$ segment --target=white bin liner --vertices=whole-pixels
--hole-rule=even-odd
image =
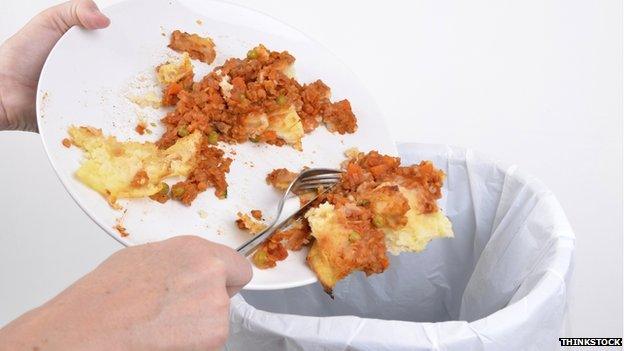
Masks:
[[[246,291],[232,299],[230,337],[226,345],[226,350],[486,350],[553,350],[557,348],[566,309],[567,287],[571,272],[574,235],[558,201],[543,184],[512,166],[503,167],[472,151],[458,148],[417,144],[402,144],[399,148],[403,163],[408,164],[430,159],[447,174],[441,206],[453,223],[455,238],[433,240],[424,252],[391,257],[390,267],[383,273],[366,278],[362,273],[353,274],[337,284],[334,290],[335,299],[331,300],[318,284],[276,291]]]

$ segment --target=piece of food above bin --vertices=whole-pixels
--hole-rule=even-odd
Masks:
[[[387,252],[398,254],[402,252],[419,252],[425,249],[428,242],[435,238],[453,236],[451,223],[437,205],[445,175],[428,161],[424,161],[417,165],[400,166],[400,158],[382,155],[375,151],[364,153],[351,150],[342,166],[343,173],[338,184],[328,192],[322,194],[310,210],[292,226],[274,235],[253,254],[253,263],[260,268],[274,267],[277,261],[285,259],[288,254],[287,250],[297,250],[306,245],[311,245],[307,261],[326,291],[330,292],[337,281],[358,270],[368,275],[383,272],[388,266]],[[281,169],[273,171],[266,180],[279,189],[297,174]]]
[[[141,97],[132,96],[131,100],[141,106],[159,107],[173,106],[161,121],[165,131],[155,143],[118,142],[114,137],[106,137],[95,127],[69,127],[70,139],[64,140],[63,145],[77,144],[84,151],[85,160],[76,175],[81,182],[104,195],[111,205],[118,207],[114,201],[119,198],[148,197],[162,203],[172,198],[189,206],[199,194],[214,186],[217,198],[224,199],[227,195],[227,177],[232,159],[224,157],[219,142],[234,144],[247,142],[264,143],[279,146],[288,145],[299,151],[303,151],[302,138],[323,123],[329,131],[341,134],[354,133],[357,128],[357,120],[347,99],[335,103],[330,100],[330,88],[319,80],[309,84],[301,84],[294,77],[294,57],[287,52],[270,51],[261,44],[249,50],[245,58],[231,58],[196,82],[191,58],[212,64],[216,54],[214,42],[209,38],[174,30],[168,47],[183,54],[179,59],[172,59],[156,67],[156,76],[162,88],[162,97],[159,101],[154,92],[149,92]],[[192,140],[194,145],[185,150],[184,160],[180,161],[166,152],[172,149],[177,151],[179,142],[185,144]],[[170,176],[181,176],[187,179],[170,186],[163,179]],[[143,120],[135,129],[140,136],[146,133],[146,125]],[[171,167],[181,162],[185,165],[183,172]]]

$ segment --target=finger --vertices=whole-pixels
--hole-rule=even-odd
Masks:
[[[46,10],[43,14],[45,20],[50,21],[53,26],[62,34],[74,26],[80,26],[86,29],[99,29],[107,27],[111,21],[103,14],[92,0],[72,0]]]
[[[230,296],[236,295],[252,278],[252,268],[250,262],[243,256],[232,249],[226,246],[207,241],[206,242],[210,245],[210,249],[213,255],[219,259],[225,264],[226,270],[226,288]]]
[[[179,250],[183,250],[188,253],[193,252],[191,256],[196,255],[203,257],[212,257],[221,261],[225,270],[225,277],[222,277],[229,295],[233,296],[252,279],[252,270],[250,262],[243,256],[239,254],[234,250],[224,245],[212,242],[200,237],[191,235],[180,235],[154,244],[161,245],[168,249]]]

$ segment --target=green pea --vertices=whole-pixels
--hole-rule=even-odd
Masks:
[[[254,50],[256,49],[252,49],[247,52],[247,58],[250,59],[254,59],[258,58],[258,53]]]
[[[285,105],[287,103],[287,99],[286,96],[283,95],[279,95],[276,99],[276,103],[279,105]]]
[[[189,132],[186,126],[183,126],[179,128],[177,132],[177,135],[182,138],[188,136],[189,134]]]
[[[370,201],[366,199],[362,199],[364,200],[359,200],[357,203],[358,206],[368,206],[370,203]]]
[[[255,261],[259,266],[263,266],[267,264],[269,258],[267,252],[263,250],[259,250],[255,253],[254,257]]]
[[[373,218],[373,225],[374,223],[375,227],[379,227],[377,228],[384,226],[385,222],[384,218],[380,215],[375,215]]]
[[[175,198],[179,199],[183,196],[185,192],[185,188],[182,186],[174,186],[172,189],[172,196]]]
[[[354,231],[349,234],[349,238],[348,238],[350,242],[354,242],[361,239],[361,238],[360,234]]]
[[[161,185],[161,188],[158,193],[160,195],[167,195],[169,193],[169,189],[170,189],[168,184],[164,182],[163,182],[159,185]]]
[[[218,143],[219,138],[219,134],[215,131],[211,131],[208,135],[208,139],[207,139],[210,144],[215,145]]]

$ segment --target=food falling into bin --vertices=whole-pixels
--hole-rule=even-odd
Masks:
[[[376,150],[365,154],[352,149],[347,151],[347,158],[342,165],[343,172],[339,183],[328,192],[321,195],[311,209],[289,227],[275,234],[257,250],[253,257],[254,264],[260,268],[276,267],[276,262],[286,258],[289,250],[299,250],[305,245],[311,245],[306,262],[316,274],[325,291],[330,293],[337,282],[354,271],[362,271],[367,275],[383,272],[388,266],[387,252],[397,255],[402,252],[419,252],[425,249],[428,242],[437,237],[453,237],[452,224],[438,206],[436,201],[442,197],[441,190],[445,176],[443,172],[435,168],[431,162],[423,161],[416,165],[402,166],[399,158],[379,154]],[[277,189],[282,189],[297,175],[284,169],[277,169],[267,176],[267,181]],[[317,195],[303,193],[302,202]]]

